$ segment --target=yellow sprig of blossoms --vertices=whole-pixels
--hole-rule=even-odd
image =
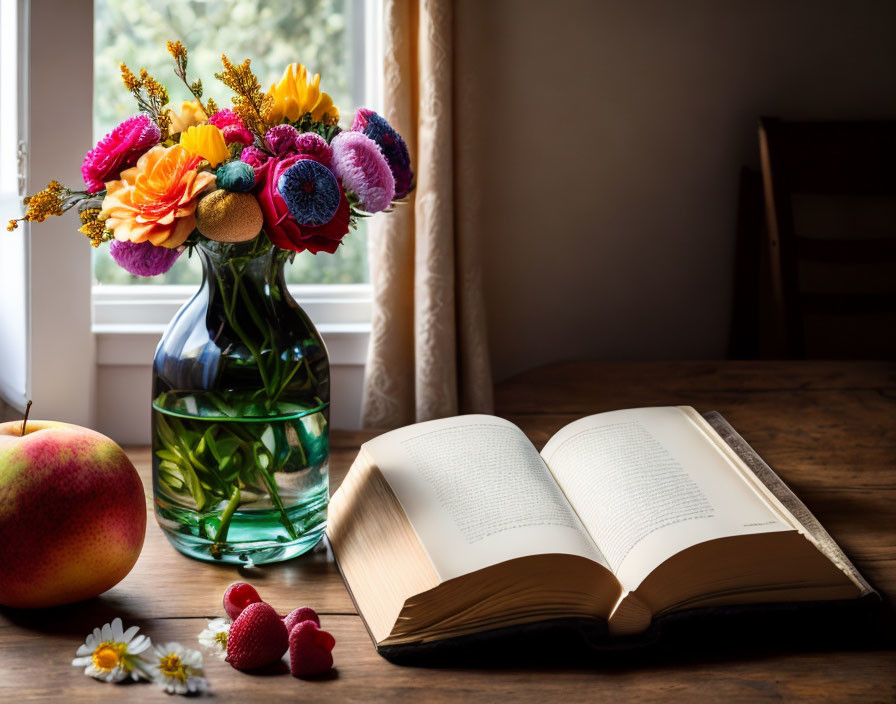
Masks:
[[[173,42],[169,40],[166,45],[168,52],[178,61],[182,60],[185,65],[187,58],[187,53],[186,49],[180,41]]]
[[[194,82],[190,82],[187,77],[188,55],[187,50],[180,41],[173,42],[169,40],[166,45],[168,51],[175,61],[174,74],[181,79],[207,116],[211,116],[216,110],[209,109],[209,105],[214,106],[213,101],[209,100],[208,105],[203,105],[202,101],[203,91],[202,80],[197,78]]]
[[[104,222],[99,220],[98,217],[101,211],[99,208],[91,208],[83,211],[79,214],[82,226],[77,230],[86,236],[90,241],[92,247],[97,248],[104,242],[111,240],[114,236],[113,232],[105,227]]]
[[[122,62],[120,65],[120,70],[123,82],[127,89],[132,92],[139,90],[140,85],[138,80],[126,64]]]
[[[27,206],[26,212],[22,218],[10,220],[7,226],[7,232],[17,229],[19,221],[42,222],[49,216],[60,216],[64,211],[64,202],[69,192],[58,182],[54,180],[49,182],[48,186],[34,195],[25,197],[22,202]]]
[[[235,65],[222,53],[223,72],[214,75],[236,94],[232,99],[234,112],[242,119],[247,128],[262,139],[267,127],[267,118],[273,103],[273,98],[268,94],[262,91],[260,83],[250,68],[251,63],[250,59],[246,59],[241,65]]]
[[[136,98],[139,108],[153,119],[161,129],[163,138],[167,137],[167,131],[170,125],[170,116],[162,109],[169,101],[169,96],[166,88],[147,72],[146,68],[141,68],[139,72],[139,78],[133,73],[125,63],[120,63],[120,70],[124,85]]]

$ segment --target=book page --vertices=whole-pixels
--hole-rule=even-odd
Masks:
[[[675,406],[614,411],[584,418],[561,429],[542,450],[543,458],[625,590],[634,590],[655,567],[679,551],[711,539],[752,533],[793,530],[785,518],[743,480],[727,458],[703,434],[685,412]]]
[[[394,492],[442,581],[508,560],[531,555],[561,553],[580,556],[607,566],[606,560],[594,544],[533,445],[514,424],[493,416],[469,415],[417,424],[384,434],[364,444],[363,449],[368,452]]]

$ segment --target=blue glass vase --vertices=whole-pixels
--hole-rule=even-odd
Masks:
[[[170,542],[180,551],[197,559],[250,565],[290,559],[312,548],[324,535],[328,497],[329,363],[323,340],[306,314],[289,294],[283,273],[289,253],[272,246],[264,232],[249,243],[231,244],[203,240],[195,248],[203,263],[203,280],[197,293],[175,315],[158,345],[153,364],[152,421],[155,516]]]

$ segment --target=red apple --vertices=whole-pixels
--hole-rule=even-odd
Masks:
[[[23,608],[47,607],[76,602],[99,595],[121,581],[135,564],[144,542],[147,511],[141,478],[121,448],[109,438],[83,427],[53,421],[27,421],[24,435],[21,421],[0,424],[0,604]]]

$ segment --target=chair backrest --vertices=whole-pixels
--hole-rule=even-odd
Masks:
[[[767,219],[770,297],[783,355],[792,358],[896,358],[896,120],[828,123],[786,122],[773,118],[761,118],[759,131],[764,195]]]

